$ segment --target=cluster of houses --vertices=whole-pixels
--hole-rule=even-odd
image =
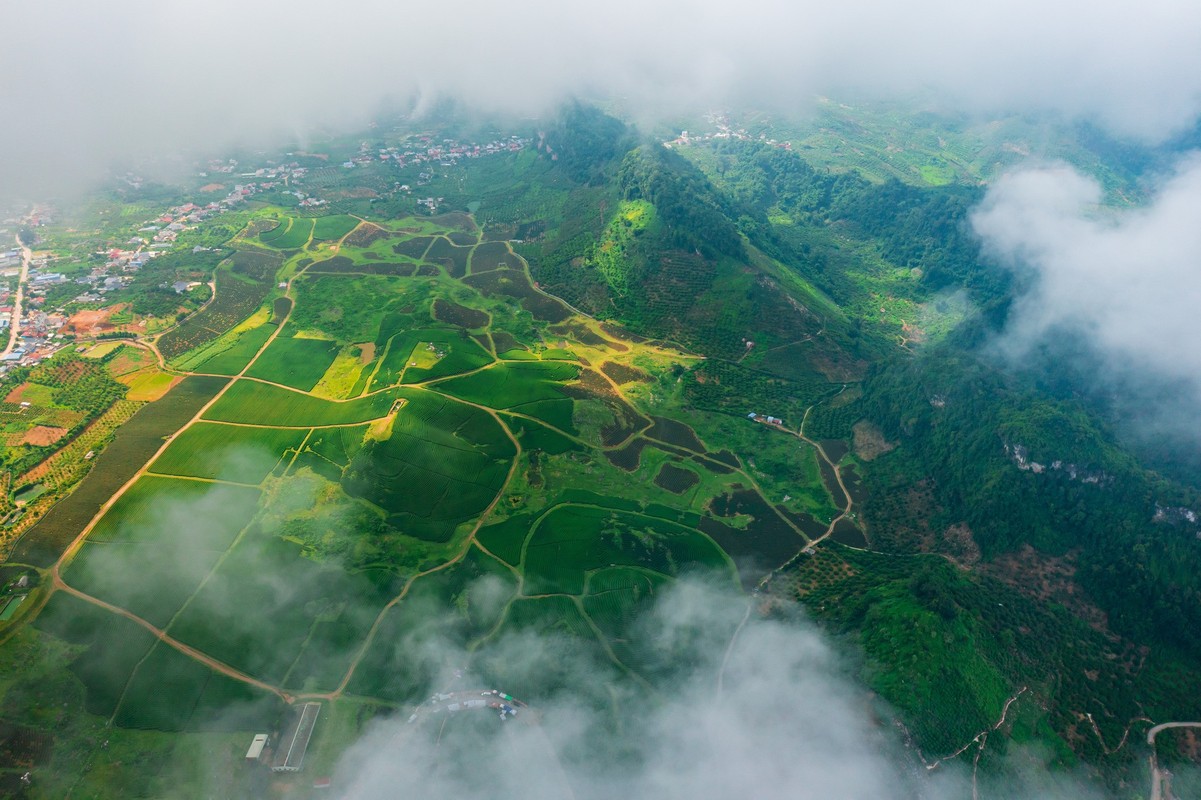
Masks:
[[[790,141],[779,141],[762,133],[757,136],[753,136],[744,129],[740,128],[736,129],[731,127],[727,118],[723,115],[709,115],[708,121],[714,125],[715,130],[700,134],[691,133],[686,130],[681,132],[679,136],[662,144],[668,148],[693,145],[704,142],[714,140],[731,139],[745,141],[758,141],[769,146],[777,147],[786,150],[793,149]]]
[[[155,257],[174,248],[181,233],[243,202],[249,197],[270,186],[253,183],[235,185],[226,198],[200,205],[190,202],[170,208],[156,218],[146,221],[128,241],[122,246],[99,252],[107,257],[103,265],[94,267],[85,275],[75,278],[75,282],[86,288],[72,302],[87,303],[103,302],[105,294],[123,288],[133,281],[133,274]],[[192,249],[194,253],[209,249],[197,246]]]
[[[751,412],[747,414],[747,418],[753,421],[776,426],[782,426],[784,421],[780,418],[768,415],[761,415],[755,412]]]
[[[348,168],[375,160],[392,163],[401,168],[429,163],[446,167],[454,166],[463,159],[472,159],[490,155],[517,152],[529,146],[533,140],[515,135],[483,143],[464,143],[454,139],[444,138],[436,142],[431,134],[418,134],[407,137],[398,145],[375,149],[373,156],[371,143],[363,142],[360,146],[360,153],[341,165]]]

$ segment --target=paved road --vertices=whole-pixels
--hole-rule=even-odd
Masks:
[[[14,349],[17,343],[22,316],[24,296],[32,254],[31,250],[22,243],[18,234],[15,240],[22,253],[22,265],[10,321],[8,342],[0,357],[9,355]]]
[[[1177,728],[1201,728],[1201,722],[1185,722],[1169,722],[1156,725],[1149,729],[1147,735],[1147,742],[1151,746],[1150,765],[1152,783],[1151,792],[1151,800],[1162,800],[1165,775],[1158,765],[1155,747],[1155,738],[1162,730]]]

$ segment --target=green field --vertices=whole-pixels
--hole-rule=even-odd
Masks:
[[[243,539],[170,628],[172,635],[250,674],[276,684],[300,688],[314,680],[313,688],[332,690],[343,675],[352,654],[347,646],[363,639],[377,612],[398,590],[390,573],[383,571],[348,573],[335,564],[323,565],[302,557],[298,545],[261,533],[253,533]]]
[[[314,226],[314,220],[306,218],[285,218],[279,227],[260,236],[260,241],[276,249],[285,250],[297,249],[305,246],[313,232]]]
[[[401,304],[406,287],[403,279],[389,276],[331,275],[307,275],[293,283],[293,292],[297,300],[289,320],[289,326],[298,331],[316,331],[343,344],[352,344],[377,341],[381,326],[391,306]]]
[[[264,324],[242,332],[228,348],[209,357],[194,366],[188,365],[194,372],[222,375],[236,375],[246,367],[276,329],[275,325]]]
[[[153,647],[131,676],[120,703],[114,713],[114,723],[126,727],[168,731],[205,730],[241,731],[273,725],[281,711],[282,703],[277,697],[219,674],[160,641]]]
[[[443,541],[449,538],[456,524],[476,515],[495,498],[506,477],[515,449],[501,426],[486,412],[426,393],[414,395],[397,417],[388,440],[368,442],[350,463],[344,484],[352,495],[363,497],[389,512],[394,524],[415,537]]]
[[[34,624],[39,630],[53,635],[83,649],[70,662],[70,669],[86,688],[85,703],[88,712],[105,717],[111,715],[116,708],[130,675],[155,642],[154,637],[143,628],[128,620],[65,593],[55,593]]]
[[[207,575],[257,509],[257,490],[146,476],[98,524],[95,538],[87,541],[65,570],[64,579],[71,585],[95,597],[128,610],[157,626],[165,626]],[[209,491],[197,493],[197,485]]]
[[[247,372],[247,376],[282,384],[303,391],[310,391],[321,379],[338,354],[339,346],[335,342],[321,339],[301,338],[288,338],[281,336],[276,338],[258,358]]]
[[[205,414],[205,419],[255,425],[290,427],[306,427],[355,424],[382,418],[389,413],[397,399],[407,396],[401,391],[379,393],[358,399],[341,402],[320,399],[304,393],[266,384],[241,380],[228,390]]]
[[[350,232],[361,223],[359,219],[344,215],[321,217],[316,219],[313,228],[312,235],[314,240],[339,240]]]
[[[728,569],[727,557],[712,541],[693,530],[659,519],[602,508],[582,506],[560,506],[543,517],[526,544],[523,560],[527,594],[558,593],[583,594],[586,575],[589,571],[615,565],[635,566],[666,574],[676,574],[690,566]]]
[[[219,485],[146,474],[137,480],[114,504],[98,522],[89,535],[88,542],[135,543],[151,543],[161,541],[163,536],[186,537],[186,544],[202,549],[222,551],[229,546],[240,527],[236,523],[252,514],[259,498],[259,490],[249,487]],[[186,530],[172,531],[166,530],[192,513],[207,524],[198,527],[188,526]]]
[[[151,464],[150,471],[170,475],[225,480],[239,483],[258,484],[269,474],[286,452],[294,450],[302,444],[310,431],[302,429],[283,429],[244,427],[213,423],[198,422],[179,434],[165,452]]]
[[[562,362],[500,362],[485,370],[438,384],[438,389],[466,400],[499,409],[511,409],[541,401],[565,399],[562,384],[575,380],[579,374],[579,366]]]
[[[106,503],[160,448],[164,438],[187,423],[228,382],[224,378],[190,377],[176,386],[163,398],[140,409],[126,424],[119,428],[112,441],[96,458],[94,467],[69,496],[56,504],[21,540],[13,553],[15,561],[45,566],[52,564]]]
[[[369,388],[374,390],[394,385],[399,382],[414,383],[461,374],[491,363],[493,358],[464,332],[456,330],[422,328],[398,333],[390,338],[386,346],[387,351]]]

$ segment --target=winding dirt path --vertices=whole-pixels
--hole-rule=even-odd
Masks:
[[[831,521],[825,533],[813,540],[810,545],[818,544],[831,536],[835,528],[840,521],[850,517],[853,507],[853,499],[845,484],[838,464],[832,461],[820,443],[808,438],[804,433],[804,427],[810,413],[815,406],[810,406],[805,412],[799,429],[795,433],[789,432],[814,448],[822,459],[831,469],[838,485],[845,499],[845,505],[841,513]]]

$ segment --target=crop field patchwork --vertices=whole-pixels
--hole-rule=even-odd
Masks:
[[[200,311],[164,334],[157,340],[157,347],[166,359],[171,360],[216,339],[232,327],[248,317],[264,302],[270,290],[270,284],[265,281],[255,281],[236,275],[229,269],[219,268],[216,273],[216,293],[212,301]]]
[[[160,338],[159,347],[177,371],[241,378],[189,378],[151,408],[174,409],[169,430],[152,430],[131,467],[113,472],[102,496],[71,512],[38,563],[50,563],[99,508],[170,437],[167,446],[104,514],[61,571],[66,586],[146,620],[190,648],[289,694],[334,693],[352,668],[347,692],[371,703],[406,704],[446,669],[429,642],[472,648],[482,672],[520,692],[550,691],[570,678],[566,660],[586,653],[600,660],[599,684],[655,663],[635,623],[676,578],[696,569],[736,578],[735,566],[715,538],[743,557],[769,540],[783,561],[805,543],[772,514],[770,502],[701,462],[715,424],[647,416],[646,396],[669,386],[662,372],[677,362],[666,346],[603,329],[537,289],[507,240],[519,227],[490,225],[484,238],[468,215],[363,224],[349,213],[369,206],[351,199],[323,207],[324,217],[290,210],[277,226],[251,225],[236,241],[239,251],[218,269],[215,302]],[[170,732],[271,730],[282,709],[277,696],[220,673],[114,613],[59,590],[37,620],[39,628],[80,648],[71,668],[88,690],[88,705],[120,728]],[[535,686],[503,660],[505,640],[535,632],[556,653]],[[120,376],[159,375],[150,352],[132,351],[104,362]],[[796,443],[782,439],[754,452],[764,470]],[[730,525],[701,513],[712,504]],[[599,449],[634,437],[621,452]],[[191,416],[224,387],[199,420]],[[51,406],[50,389],[33,398]],[[759,445],[753,425],[745,440]],[[182,389],[192,402],[173,401]]]
[[[48,566],[55,561],[102,507],[160,448],[163,437],[180,428],[226,384],[223,378],[189,377],[175,387],[162,399],[139,409],[128,422],[118,428],[113,440],[92,463],[92,468],[72,493],[52,507],[28,532],[13,551],[16,561]]]

